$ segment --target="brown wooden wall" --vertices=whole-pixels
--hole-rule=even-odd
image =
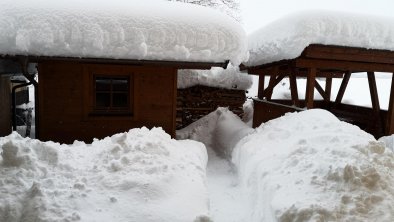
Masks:
[[[75,139],[87,142],[91,142],[93,138],[101,138],[108,136],[134,128],[145,126],[149,127],[160,126],[170,135],[175,136],[176,96],[176,69],[172,68],[117,65],[88,64],[67,62],[51,61],[47,61],[39,64],[39,116],[40,123],[39,127],[41,140],[51,140],[66,143],[72,143]],[[93,74],[99,74],[114,75],[125,74],[129,75],[132,80],[132,85],[133,95],[131,99],[133,115],[113,116],[92,115],[92,110],[94,95]]]
[[[12,131],[11,124],[12,115],[11,114],[11,97],[10,80],[8,76],[0,76],[0,136],[5,136],[9,135]]]

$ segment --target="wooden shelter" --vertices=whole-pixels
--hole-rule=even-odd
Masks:
[[[375,72],[381,72],[394,73],[394,52],[390,51],[328,45],[312,44],[305,48],[301,55],[295,59],[285,60],[253,66],[247,66],[241,65],[241,69],[247,70],[249,74],[259,75],[259,85],[258,96],[254,101],[254,126],[260,125],[261,123],[280,116],[287,112],[315,108],[320,108],[328,110],[342,120],[358,125],[363,129],[377,137],[384,135],[389,135],[394,133],[394,88],[392,83],[388,111],[381,110],[379,102],[378,94],[375,77]],[[362,90],[369,90],[371,96],[372,108],[343,104],[342,100],[352,73],[366,72],[368,77],[369,89],[359,89]],[[274,87],[284,78],[289,78],[291,94],[291,100],[274,100],[271,98]],[[299,99],[298,93],[297,82],[298,78],[306,78],[307,80],[305,99]],[[335,100],[331,102],[332,78],[339,78],[343,80]],[[315,90],[322,96],[323,100],[317,101],[314,96]],[[326,83],[324,89],[316,79],[325,79]],[[269,82],[267,87],[264,87],[265,76],[269,76]]]

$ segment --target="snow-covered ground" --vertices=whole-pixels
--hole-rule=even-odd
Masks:
[[[172,139],[162,129],[131,129],[128,133],[123,133],[87,144],[77,141],[70,145],[61,145],[54,143],[22,138],[16,133],[0,139],[1,154],[0,161],[0,221],[4,222],[83,221],[180,221],[206,221],[209,210],[209,201],[205,181],[207,158],[207,152],[203,144],[190,140],[177,141]]]
[[[394,156],[392,151],[387,149],[383,143],[378,142],[370,135],[364,132],[357,127],[338,120],[335,116],[324,110],[310,110],[288,115],[268,122],[257,128],[256,132],[242,139],[235,148],[232,159],[238,170],[239,181],[243,191],[247,193],[249,216],[245,221],[384,221],[388,222],[394,220],[394,209],[392,205],[394,198],[394,173]]]
[[[77,141],[70,145],[65,145],[22,138],[15,133],[0,139],[1,154],[0,163],[0,221],[10,222],[19,221],[194,221],[238,222],[255,221],[271,222],[280,221],[393,221],[394,215],[392,204],[394,197],[394,155],[391,150],[357,127],[340,121],[325,110],[312,110],[290,114],[253,129],[225,108],[221,108],[178,132],[178,139],[191,138],[204,143],[187,140],[174,140],[160,129],[136,129],[87,144]],[[386,143],[393,138],[385,138]]]

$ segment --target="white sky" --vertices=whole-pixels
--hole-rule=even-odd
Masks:
[[[355,12],[359,13],[389,16],[394,17],[394,0],[240,0],[241,3],[242,17],[245,30],[249,33],[285,15],[299,11],[311,9],[320,9]]]

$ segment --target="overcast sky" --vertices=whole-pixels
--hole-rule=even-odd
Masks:
[[[345,11],[369,14],[388,16],[394,17],[394,0],[240,0],[244,27],[248,33],[252,32],[260,27],[277,19],[287,14],[303,10],[314,9],[322,9],[340,11]]]

